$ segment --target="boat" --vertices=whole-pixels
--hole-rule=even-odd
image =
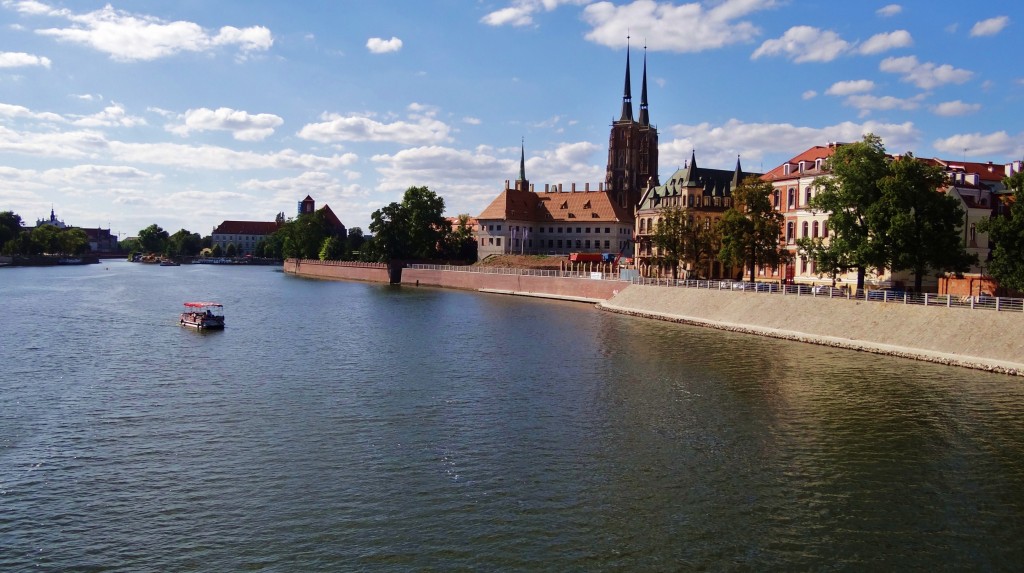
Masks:
[[[180,263],[177,262],[169,259],[164,259],[160,261],[159,266],[180,266]]]
[[[214,302],[184,302],[186,310],[180,314],[180,318],[179,325],[187,327],[195,328],[198,330],[219,330],[225,328],[225,323],[222,304]]]

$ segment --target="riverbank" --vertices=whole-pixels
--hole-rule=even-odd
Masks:
[[[1024,376],[1024,353],[1020,342],[1024,336],[1024,314],[980,309],[964,309],[862,301],[822,297],[765,295],[760,293],[632,285],[597,306],[611,312],[849,349]]]
[[[636,316],[764,336],[1024,376],[1024,313],[981,309],[937,307],[823,297],[797,296],[741,291],[634,285],[622,281],[516,273],[478,272],[438,268],[404,268],[399,282],[408,286],[433,286],[500,294],[541,297],[596,304],[601,310]],[[388,283],[393,276],[385,264],[329,263],[286,260],[284,272],[310,278]]]

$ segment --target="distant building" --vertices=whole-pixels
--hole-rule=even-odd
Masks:
[[[533,187],[525,177],[524,154],[521,158],[520,175],[512,188],[506,180],[505,188],[477,218],[479,229],[476,233],[479,259],[498,254],[549,254],[558,255],[576,252],[612,253],[631,252],[633,219],[631,210],[619,205],[602,186],[591,192],[589,183],[579,192],[573,183],[569,192],[563,192],[561,185],[546,185],[543,193],[534,192]]]
[[[69,228],[62,220],[56,218],[53,208],[52,207],[49,219],[38,219],[36,222],[36,227],[45,226],[47,225],[56,227],[62,229]]]
[[[226,252],[229,246],[233,245],[237,255],[251,255],[259,243],[265,240],[280,228],[280,224],[275,221],[266,222],[260,221],[244,221],[226,220],[213,229],[211,237],[212,245],[220,247],[222,252]]]
[[[85,232],[91,253],[116,253],[119,249],[119,244],[117,236],[111,233],[111,229],[74,227],[57,218],[52,207],[49,219],[38,219],[36,222],[36,227],[47,226],[52,226],[61,229],[71,229],[78,228]]]
[[[644,62],[641,99],[638,120],[634,120],[631,96],[631,88],[629,52],[627,47],[627,56],[624,93],[620,118],[612,123],[609,141],[608,159],[606,171],[605,187],[618,205],[630,211],[634,210],[640,201],[642,194],[652,185],[659,186],[658,165],[658,135],[657,128],[650,124],[647,91],[646,52],[644,58]]]
[[[325,205],[319,211],[323,213],[326,220],[331,227],[333,235],[343,238],[347,237],[347,231],[345,226],[329,206]],[[315,201],[308,194],[302,201],[298,202],[298,215],[311,214],[317,211],[315,207]]]

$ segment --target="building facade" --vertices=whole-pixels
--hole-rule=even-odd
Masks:
[[[743,172],[739,158],[732,171],[698,167],[694,152],[688,163],[670,176],[665,185],[651,186],[644,194],[637,208],[635,227],[635,263],[640,276],[673,276],[672,269],[665,264],[653,239],[665,207],[677,207],[684,211],[689,225],[700,225],[709,230],[715,227],[732,204],[732,192],[747,176],[760,176],[760,173]],[[712,255],[697,264],[691,262],[683,264],[677,276],[688,278],[735,278],[741,269],[734,269],[725,266]]]
[[[646,53],[644,59],[641,100],[638,119],[634,119],[631,95],[631,86],[629,52],[627,48],[627,56],[624,93],[620,118],[612,123],[609,137],[608,158],[604,185],[619,206],[632,210],[639,204],[642,194],[651,186],[659,186],[658,165],[658,130],[650,122],[648,105],[647,86]]]

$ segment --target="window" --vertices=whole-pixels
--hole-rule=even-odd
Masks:
[[[591,249],[591,242],[590,240],[586,240],[585,243],[585,248],[589,249],[590,247]]]
[[[557,246],[558,248],[562,248],[563,246],[563,242],[562,240],[558,240],[557,242]]]
[[[786,232],[786,239],[787,243],[792,243],[794,240],[794,236],[795,232],[794,223],[791,221],[787,223]]]
[[[501,246],[501,237],[497,237],[496,240],[496,246]]]
[[[592,233],[591,232],[591,228],[586,228],[585,231],[588,234]]]
[[[808,235],[808,229],[809,225],[807,221],[802,222],[801,231],[801,237],[805,239]]]
[[[491,237],[487,240],[489,240],[489,245],[494,245],[494,239],[495,238]]]
[[[796,192],[795,188],[788,188],[788,209],[795,209],[796,196]]]
[[[496,230],[500,232],[501,230],[501,226],[500,224],[498,225],[497,226]]]
[[[563,228],[561,227],[558,228],[558,233],[563,233]]]
[[[554,246],[554,240],[549,239],[548,242],[548,246],[549,248],[553,248]]]
[[[822,236],[823,238],[827,238],[829,236],[828,227],[827,221],[823,221],[822,224]]]
[[[480,242],[481,246],[485,246],[486,244],[485,239],[483,238],[480,239],[481,243]]]
[[[805,191],[805,200],[804,204],[805,206],[809,206],[811,201],[812,195],[811,189],[808,187]]]
[[[644,233],[645,231],[645,221],[644,219],[640,219],[640,223],[639,228],[640,233]]]
[[[609,240],[604,240],[604,248],[609,250],[610,244]]]
[[[776,189],[773,193],[773,205],[775,209],[778,209],[780,205],[780,191]]]
[[[581,240],[577,240],[579,239],[575,240],[575,246],[577,249],[581,248]]]
[[[576,233],[581,233],[581,228],[579,227],[576,228]]]
[[[818,221],[814,221],[812,225],[812,238],[817,238],[819,235],[819,223]]]
[[[605,234],[610,234],[610,228],[605,228],[604,231]]]

